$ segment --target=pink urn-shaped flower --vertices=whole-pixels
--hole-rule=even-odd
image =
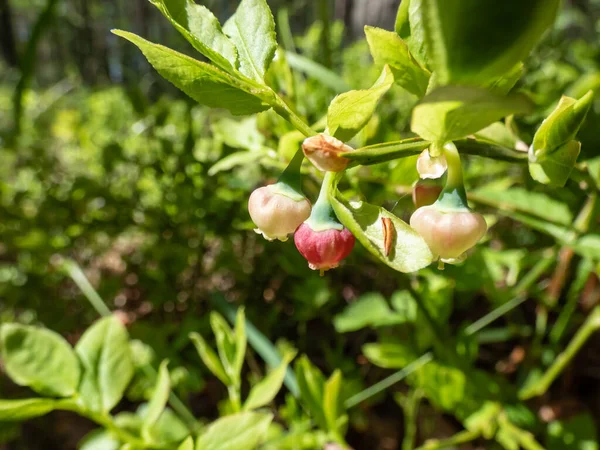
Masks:
[[[294,236],[295,244],[298,250],[308,262],[310,269],[324,271],[338,267],[339,263],[351,253],[355,243],[355,236],[345,227],[341,229],[334,228],[318,231],[314,231],[309,224],[304,222],[297,230]]]
[[[449,143],[443,146],[443,155],[447,163],[447,178],[444,188],[435,203],[418,208],[411,217],[410,222],[411,227],[416,230],[427,244],[435,257],[443,263],[456,263],[463,260],[467,251],[474,246],[485,234],[487,230],[487,225],[482,215],[471,210],[468,205],[463,181],[460,157],[454,144]]]
[[[320,271],[322,276],[324,271],[337,267],[341,261],[351,253],[355,243],[355,236],[345,227],[340,223],[332,207],[329,199],[330,191],[335,179],[335,173],[328,171],[323,182],[319,196],[308,219],[297,228],[294,237],[295,244],[298,250],[308,262],[311,269]]]
[[[460,260],[463,254],[475,245],[485,234],[487,230],[487,225],[482,215],[468,210],[462,211],[442,211],[435,205],[420,207],[411,217],[410,224],[421,236],[428,245],[433,254],[437,256],[444,262],[450,262]]]

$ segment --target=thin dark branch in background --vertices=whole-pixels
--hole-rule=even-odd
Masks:
[[[11,8],[8,0],[0,0],[0,41],[2,48],[2,53],[5,60],[8,65],[14,67],[18,66],[18,56],[14,34],[14,31]]]
[[[14,132],[12,137],[13,141],[17,140],[21,131],[21,126],[23,111],[23,96],[33,76],[37,58],[36,58],[38,46],[44,33],[52,21],[58,0],[49,0],[34,26],[23,57],[21,60],[21,76],[17,85],[13,99],[14,111]]]

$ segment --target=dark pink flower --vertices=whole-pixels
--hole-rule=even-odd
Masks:
[[[338,266],[340,261],[347,257],[351,252],[355,243],[355,238],[351,232],[345,227],[341,230],[332,228],[321,231],[314,231],[306,222],[299,226],[294,235],[294,241],[299,252],[307,259],[310,269],[324,271]]]

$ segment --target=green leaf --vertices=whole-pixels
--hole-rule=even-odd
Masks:
[[[395,31],[400,38],[404,39],[410,37],[411,32],[410,28],[409,15],[409,10],[410,0],[401,0],[397,13],[395,23]]]
[[[214,311],[210,315],[210,323],[216,338],[217,348],[221,362],[229,379],[233,381],[235,385],[240,379],[240,374],[236,369],[236,340],[232,330],[224,318],[218,313]]]
[[[517,143],[518,139],[510,129],[502,122],[495,122],[474,134],[477,139],[493,143],[512,149],[514,149]]]
[[[78,444],[78,450],[119,450],[121,446],[120,442],[109,432],[103,429],[96,429],[87,434]]]
[[[104,413],[110,411],[121,399],[134,374],[134,367],[130,350],[128,334],[121,322],[116,317],[107,317],[97,321],[84,333],[75,348],[83,369],[79,390],[81,402],[90,410]]]
[[[412,54],[422,66],[431,69],[430,64],[430,57],[427,52],[426,41],[425,28],[423,23],[424,19],[423,10],[423,4],[424,0],[410,0],[408,7],[408,11],[410,30],[410,36],[399,35],[404,39],[406,39],[407,44]]]
[[[562,226],[528,215],[507,210],[499,210],[498,213],[506,216],[523,223],[534,229],[551,236],[558,241],[562,243],[569,243],[574,236],[573,231],[569,228]]]
[[[254,93],[265,94],[255,88],[242,82],[209,64],[201,62],[163,46],[149,42],[134,34],[114,29],[113,33],[130,41],[140,49],[150,63],[158,72],[162,76],[193,99],[202,104],[216,108],[225,108],[238,115],[244,115],[263,111],[270,108],[261,99],[249,92],[252,88]]]
[[[56,401],[51,399],[34,398],[32,399],[6,400],[0,398],[0,422],[22,421],[37,417],[42,416],[54,410],[56,406]]]
[[[570,142],[575,139],[576,135],[584,121],[593,102],[594,96],[592,91],[590,91],[579,100],[563,96],[555,109],[543,122],[535,134],[532,146],[532,150],[535,161],[540,162]]]
[[[502,73],[506,73],[518,63],[527,57],[544,32],[554,21],[560,4],[560,0],[507,0],[500,2],[483,2],[479,0],[422,0],[422,25],[428,54],[441,84],[459,83],[464,84],[482,84]]]
[[[194,450],[194,442],[192,437],[190,436],[179,446],[177,450]]]
[[[327,125],[329,134],[343,141],[348,141],[362,129],[368,122],[371,118],[380,99],[389,89],[394,82],[394,78],[389,66],[385,66],[380,77],[370,89],[350,91],[339,95],[334,98],[329,107],[327,115]]]
[[[545,157],[541,161],[529,163],[529,171],[532,178],[540,183],[554,186],[563,187],[569,178],[579,155],[581,148],[581,143],[574,140],[569,142]]]
[[[262,151],[239,151],[231,154],[221,159],[212,166],[210,168],[208,172],[209,177],[221,172],[233,169],[234,167],[243,166],[254,163],[268,155]]]
[[[80,367],[76,356],[68,342],[55,332],[46,329],[10,323],[0,326],[0,352],[6,372],[15,383],[23,386],[27,386],[42,395],[61,397],[68,397],[73,395],[77,389],[80,377]]]
[[[413,361],[417,359],[418,355],[414,351],[408,341],[402,342],[395,341],[397,342],[386,342],[366,344],[362,347],[362,351],[369,361],[380,367],[391,369],[400,369],[405,367]]]
[[[467,417],[464,423],[465,428],[470,431],[481,433],[482,436],[487,439],[492,439],[497,431],[498,425],[496,420],[498,416],[502,411],[502,405],[496,402],[486,401],[479,409]]]
[[[522,76],[524,71],[524,64],[520,62],[510,70],[503,75],[495,79],[490,82],[485,84],[485,87],[495,94],[502,95],[507,95],[515,86]]]
[[[168,399],[170,391],[170,377],[168,367],[168,361],[163,361],[159,368],[157,380],[154,390],[146,411],[142,427],[142,435],[146,441],[150,441],[151,443],[150,434],[151,430],[155,427],[156,423],[165,409]]]
[[[264,84],[264,76],[270,64],[274,57],[277,46],[274,19],[266,0],[242,0],[236,12],[224,25],[224,31],[233,41],[238,49],[240,65],[240,71],[249,78]]]
[[[397,271],[405,273],[415,272],[429,265],[433,259],[430,249],[420,235],[407,224],[383,208],[360,201],[350,203],[339,197],[329,196],[332,206],[340,222],[349,229],[363,246],[383,262]],[[386,255],[383,219],[389,219],[392,224],[393,234],[390,252]]]
[[[237,312],[234,332],[235,344],[235,358],[233,364],[234,373],[241,374],[243,363],[246,355],[247,341],[245,326],[245,313],[244,308],[240,307]]]
[[[171,448],[173,443],[180,442],[185,438],[190,435],[190,431],[186,425],[182,421],[171,409],[167,408],[166,407],[160,415],[154,427],[149,430],[149,438],[155,443]]]
[[[226,385],[230,385],[231,381],[225,371],[223,365],[216,354],[212,349],[198,333],[193,332],[189,336],[193,343],[200,357],[205,365],[220,381]]]
[[[534,192],[530,192],[522,188],[496,189],[483,187],[472,192],[475,201],[480,201],[486,204],[502,210],[511,210],[526,213],[545,220],[568,226],[572,225],[573,217],[568,205],[549,196],[541,193]]]
[[[237,51],[235,45],[223,32],[217,18],[204,6],[196,4],[193,0],[150,0],[174,26],[192,45],[197,50],[218,66],[228,71],[237,68]]]
[[[302,403],[309,412],[316,422],[321,428],[326,429],[327,425],[325,414],[323,410],[323,405],[325,378],[319,369],[312,364],[304,354],[295,364],[295,372],[300,391],[300,398]]]
[[[206,432],[199,437],[196,443],[196,450],[253,450],[262,442],[266,435],[273,416],[268,414],[248,412],[238,414],[229,416],[219,419],[211,424],[207,429]]]
[[[600,261],[600,235],[596,234],[588,234],[578,239],[573,245],[575,252],[584,257],[592,259],[595,261]]]
[[[318,81],[324,86],[336,93],[341,93],[351,89],[343,78],[336,72],[302,55],[288,51],[286,51],[285,56],[289,65],[293,69],[305,74],[309,77]]]
[[[349,305],[339,314],[334,317],[334,326],[339,333],[343,333],[357,330],[368,327],[374,327],[374,328],[405,323],[411,319],[410,314],[406,314],[406,311],[401,312],[397,312],[391,309],[385,298],[379,293],[374,292],[364,294],[354,302]],[[401,304],[401,309],[405,306]]]
[[[548,424],[547,429],[546,450],[561,450],[565,449],[574,450],[597,450],[600,448],[598,443],[596,425],[592,416],[588,413],[581,413],[566,420],[554,421]]]
[[[244,410],[248,411],[259,408],[266,405],[272,401],[280,390],[282,386],[286,373],[288,365],[295,355],[293,353],[285,356],[279,366],[268,374],[266,377],[254,386],[252,388],[244,405]]]
[[[248,341],[252,347],[269,366],[274,367],[279,365],[283,359],[280,355],[280,353],[273,343],[263,334],[246,318],[245,327]],[[212,296],[212,300],[215,304],[226,316],[230,322],[234,322],[236,315],[235,310],[230,304],[226,302],[222,294]],[[294,396],[298,396],[298,390],[297,381],[292,370],[289,367],[284,382],[290,391]]]
[[[338,418],[341,414],[341,403],[340,394],[342,383],[342,372],[337,368],[324,385],[323,408],[328,429],[334,432],[338,433]]]
[[[368,44],[375,63],[381,65],[389,65],[393,74],[395,83],[396,83],[409,92],[422,98],[426,93],[429,82],[430,73],[421,67],[411,54],[405,42],[395,33],[380,28],[365,26],[365,32]]]
[[[216,121],[211,124],[211,130],[214,136],[223,141],[227,146],[238,149],[244,149],[252,151],[261,150],[265,148],[265,136],[260,130],[258,124],[257,116],[251,116],[240,119],[233,119],[228,117],[224,117]]]
[[[412,117],[411,130],[425,140],[436,142],[446,142],[461,138],[481,130],[496,121],[508,115],[529,112],[531,104],[524,96],[501,97],[481,88],[458,86],[448,86],[439,88],[429,94],[414,108]]]

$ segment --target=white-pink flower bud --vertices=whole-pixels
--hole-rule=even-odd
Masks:
[[[444,262],[450,262],[460,259],[465,252],[477,244],[487,231],[487,225],[482,215],[471,211],[441,211],[434,205],[422,207],[416,210],[410,220],[410,226],[419,233],[428,245],[433,254],[437,256]]]
[[[283,241],[287,241],[289,234],[293,233],[310,215],[311,211],[311,205],[308,199],[299,195],[295,198],[282,193],[277,184],[259,188],[254,190],[250,196],[248,204],[248,210],[253,221],[257,226],[256,232],[263,235],[268,240],[272,240],[277,239]]]
[[[302,147],[304,154],[316,168],[322,171],[337,172],[345,170],[350,161],[341,154],[353,151],[353,148],[345,144],[341,141],[331,136],[323,134],[319,134],[308,138],[304,140]]]
[[[434,157],[430,156],[429,149],[425,149],[420,155],[417,160],[416,167],[421,179],[436,179],[443,176],[447,169],[447,162],[443,152],[440,156]]]

